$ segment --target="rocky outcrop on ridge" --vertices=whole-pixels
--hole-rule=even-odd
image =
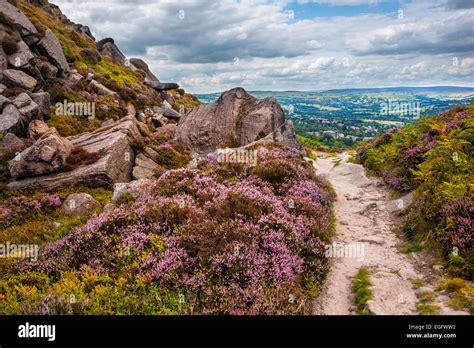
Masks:
[[[284,111],[275,99],[271,98],[260,100],[250,95],[242,88],[236,88],[222,94],[216,102],[202,106],[183,116],[178,123],[174,140],[199,154],[210,153],[220,147],[230,146],[235,147],[244,146],[259,140],[265,141],[275,141],[285,145],[301,149],[301,145],[296,139],[291,124],[286,122]]]

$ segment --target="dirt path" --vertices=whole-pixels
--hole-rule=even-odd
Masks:
[[[335,253],[331,259],[330,272],[320,295],[314,305],[314,314],[340,315],[355,314],[355,309],[351,284],[358,270],[362,267],[369,269],[372,284],[373,299],[368,302],[368,308],[376,314],[417,314],[416,305],[418,300],[410,278],[422,279],[424,277],[416,271],[413,258],[399,252],[402,241],[394,232],[395,223],[386,205],[391,203],[388,191],[374,179],[368,179],[362,166],[346,162],[348,155],[342,154],[337,157],[319,157],[313,164],[318,173],[327,177],[337,192],[338,200],[335,207],[337,222],[336,233],[332,244],[337,243],[339,254]]]

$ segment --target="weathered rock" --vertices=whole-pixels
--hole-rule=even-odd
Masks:
[[[150,87],[158,91],[164,91],[168,90],[179,89],[179,85],[176,83],[163,83],[155,81],[146,81],[146,84]]]
[[[39,60],[41,61],[37,62],[37,67],[41,70],[39,71],[45,72],[51,76],[52,77],[57,77],[59,73],[59,69],[55,66],[49,63],[49,62]]]
[[[0,112],[2,112],[4,107],[9,104],[11,104],[11,103],[10,99],[7,98],[2,95],[0,95]]]
[[[22,93],[16,97],[13,101],[13,103],[19,111],[24,117],[26,124],[31,120],[37,117],[38,116],[39,108],[38,104],[35,103],[28,94],[24,93]]]
[[[45,36],[37,45],[39,51],[44,55],[48,57],[51,62],[59,69],[59,73],[62,74],[69,71],[69,65],[64,55],[62,47],[58,39],[50,29],[46,29]]]
[[[32,91],[36,87],[37,83],[36,79],[19,70],[8,69],[3,72],[2,82],[6,85],[10,87],[20,87]]]
[[[21,35],[25,36],[38,33],[35,27],[23,12],[22,12],[16,7],[9,3],[5,0],[0,0],[0,11],[9,21],[14,23],[19,30]]]
[[[75,24],[74,23],[73,28],[82,34],[88,37],[94,41],[95,41],[95,37],[93,36],[89,27],[81,24]]]
[[[0,132],[7,133],[13,133],[18,136],[24,136],[26,129],[25,122],[22,116],[16,107],[12,104],[9,104],[4,107],[0,116]]]
[[[131,195],[132,197],[137,198],[142,191],[152,186],[153,180],[143,179],[139,180],[132,181],[128,183],[116,183],[114,186],[114,191],[111,200],[112,203],[116,203],[122,195],[126,193]]]
[[[3,139],[0,143],[0,147],[6,148],[10,150],[10,151],[14,150],[13,152],[19,151],[23,151],[26,147],[25,141],[14,134],[12,133],[7,133],[3,138]]]
[[[182,116],[178,124],[174,140],[199,154],[209,153],[215,150],[221,145],[232,143],[242,147],[272,134],[271,138],[290,146],[301,149],[301,145],[288,136],[289,132],[293,135],[292,127],[286,123],[284,113],[281,107],[275,99],[271,98],[260,100],[250,95],[243,88],[236,88],[222,94],[216,102],[200,106],[189,113]],[[276,136],[274,135],[283,127],[289,127],[286,131]]]
[[[115,92],[109,89],[100,83],[94,80],[93,79],[90,83],[90,86],[96,90],[99,95],[108,96],[113,96],[114,98],[118,98],[118,94]]]
[[[29,124],[28,129],[28,137],[33,139],[37,139],[41,138],[44,134],[48,132],[50,128],[49,127],[44,121],[40,120],[34,120]]]
[[[155,113],[156,113],[159,115],[163,115],[164,117],[178,120],[184,115],[172,109],[171,105],[167,103],[167,105],[164,104],[162,108],[156,107],[154,109]]]
[[[56,172],[60,170],[66,162],[66,160],[70,153],[73,145],[66,139],[60,137],[55,128],[52,128],[41,137],[40,137],[34,145],[25,150],[18,156],[9,162],[8,166],[11,176],[15,178],[21,178],[37,176]]]
[[[412,204],[413,200],[413,192],[410,193],[398,199],[393,200],[386,203],[386,208],[389,212],[394,213],[396,213],[401,212],[405,210]]]
[[[43,117],[49,117],[51,113],[51,101],[50,94],[47,92],[40,92],[31,94],[33,100],[39,107],[39,111]]]
[[[96,200],[90,195],[86,193],[80,193],[78,194],[72,194],[67,197],[63,204],[61,208],[64,211],[68,214],[78,216],[85,216],[89,214],[100,206],[100,203]]]
[[[7,69],[8,69],[8,61],[6,53],[4,52],[2,47],[0,45],[0,74]]]
[[[98,161],[90,165],[80,167],[70,172],[63,172],[15,181],[8,184],[9,188],[18,189],[45,190],[45,191],[58,189],[64,187],[78,186],[95,187],[105,187],[112,188],[113,184],[119,182],[129,182],[132,177],[132,173],[135,155],[130,144],[143,141],[135,121],[132,117],[125,117],[113,125],[102,128],[90,133],[86,133],[67,138],[76,147],[80,147],[91,153],[99,152],[101,156]]]
[[[145,72],[146,75],[145,80],[146,83],[153,82],[160,82],[158,78],[151,72],[148,65],[141,59],[135,58],[131,58],[130,61],[131,65],[136,68]]]
[[[4,84],[0,83],[0,94],[3,93],[6,88],[7,88]]]
[[[100,52],[105,55],[111,58],[113,62],[114,62],[123,66],[126,66],[127,59],[126,58],[120,50],[115,44],[113,39],[109,38],[102,40],[97,44],[97,45]]]
[[[160,168],[159,165],[154,162],[154,161],[144,155],[144,154],[140,154],[136,157],[135,166],[133,170],[133,175],[134,179],[138,180],[143,179],[151,179],[159,168]]]
[[[20,40],[17,44],[18,49],[17,52],[8,56],[8,63],[13,66],[17,68],[23,67],[29,64],[31,59],[35,58],[34,57],[28,46],[24,41]]]

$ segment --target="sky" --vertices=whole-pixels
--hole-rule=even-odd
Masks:
[[[143,58],[161,82],[177,82],[188,91],[194,93],[220,92],[238,86],[254,91],[259,90],[283,91],[288,90],[320,90],[338,88],[359,88],[401,86],[424,86],[445,85],[474,86],[474,0],[293,0],[52,0],[74,22],[89,26],[97,40],[111,36],[127,57]]]

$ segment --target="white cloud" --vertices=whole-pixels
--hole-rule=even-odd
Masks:
[[[474,35],[471,30],[474,13],[462,0],[435,0],[431,2],[414,1],[403,5],[404,19],[397,19],[397,13],[371,14],[300,19],[297,11],[294,18],[288,17],[291,1],[239,0],[214,1],[128,0],[55,0],[64,13],[74,21],[90,26],[96,38],[113,37],[126,56],[143,58],[162,81],[175,81],[194,92],[218,91],[244,84],[256,89],[318,89],[340,87],[363,87],[405,84],[453,84],[472,85]],[[321,0],[311,1],[299,0],[306,3],[313,2],[331,5],[374,4],[378,1],[362,0],[345,0],[341,1]],[[457,67],[451,65],[454,56],[460,61]],[[236,57],[240,60],[238,65],[233,64]]]

